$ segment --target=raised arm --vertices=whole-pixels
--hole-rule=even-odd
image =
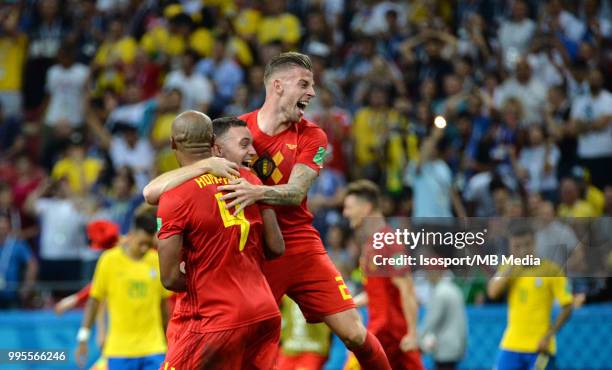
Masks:
[[[174,170],[165,173],[157,177],[147,184],[143,190],[143,195],[148,204],[157,205],[162,194],[166,191],[176,187],[185,182],[195,177],[206,173],[210,173],[216,176],[229,178],[240,176],[237,165],[223,158],[215,157],[211,157],[199,161],[193,164]]]
[[[281,231],[276,218],[275,210],[268,208],[262,210],[262,214],[264,229],[264,236],[266,257],[269,259],[273,259],[281,256],[285,250],[285,246]]]

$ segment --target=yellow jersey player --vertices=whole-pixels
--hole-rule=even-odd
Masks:
[[[501,297],[505,291],[508,295],[508,322],[500,346],[500,351],[497,361],[497,370],[533,370],[555,369],[554,356],[556,352],[555,335],[569,318],[572,310],[572,297],[568,280],[559,266],[546,260],[542,260],[541,264],[532,266],[503,265],[495,276],[489,281],[487,289],[489,296],[494,299]],[[528,224],[518,224],[510,226],[510,251],[514,258],[521,258],[535,254],[535,240],[533,231]],[[562,309],[553,325],[551,315],[554,301],[558,302]]]
[[[166,348],[164,329],[167,322],[166,299],[171,293],[162,287],[159,271],[159,264],[157,252],[151,249],[155,240],[156,224],[155,214],[148,212],[140,212],[135,215],[132,228],[124,240],[120,241],[119,245],[104,252],[98,261],[91,286],[90,296],[85,309],[82,325],[77,336],[78,343],[77,362],[82,368],[87,358],[87,344],[95,317],[101,302],[106,302],[109,319],[108,331],[103,350],[103,356],[108,358],[108,370],[136,368],[146,370],[157,370],[163,361]]]

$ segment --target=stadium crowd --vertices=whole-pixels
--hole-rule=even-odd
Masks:
[[[440,217],[471,216],[595,217],[612,215],[612,116],[611,72],[612,8],[609,1],[469,1],[419,0],[409,1],[281,0],[141,1],[119,0],[18,0],[0,3],[0,307],[48,307],[56,297],[75,291],[90,278],[99,252],[87,248],[86,224],[95,219],[111,219],[126,234],[135,209],[143,202],[141,190],[156,175],[177,167],[169,142],[171,122],[181,110],[197,109],[213,117],[238,115],[260,107],[264,98],[263,67],[274,54],[295,49],[312,57],[318,97],[306,109],[306,116],[325,130],[329,140],[327,163],[309,193],[309,205],[332,260],[348,279],[358,264],[359,251],[341,214],[342,193],[348,181],[368,178],[384,189],[383,210],[386,216]],[[609,299],[607,279],[579,281],[574,285],[588,299]],[[461,284],[468,303],[484,303],[485,281],[472,277]],[[443,131],[431,129],[435,115],[444,115],[449,124]],[[546,231],[552,235],[570,231],[557,224]]]

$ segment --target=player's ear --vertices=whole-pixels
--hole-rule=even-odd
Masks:
[[[279,95],[282,95],[283,89],[282,81],[278,79],[274,79],[272,83],[273,83],[273,87],[275,92]]]
[[[172,135],[170,139],[171,143],[171,149],[176,150],[177,148],[175,140],[173,136]]]

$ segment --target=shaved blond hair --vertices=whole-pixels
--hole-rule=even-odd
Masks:
[[[172,123],[172,137],[176,145],[177,150],[186,154],[193,155],[200,155],[206,153],[210,153],[213,142],[213,129],[212,120],[205,114],[194,110],[190,110],[179,114]]]

